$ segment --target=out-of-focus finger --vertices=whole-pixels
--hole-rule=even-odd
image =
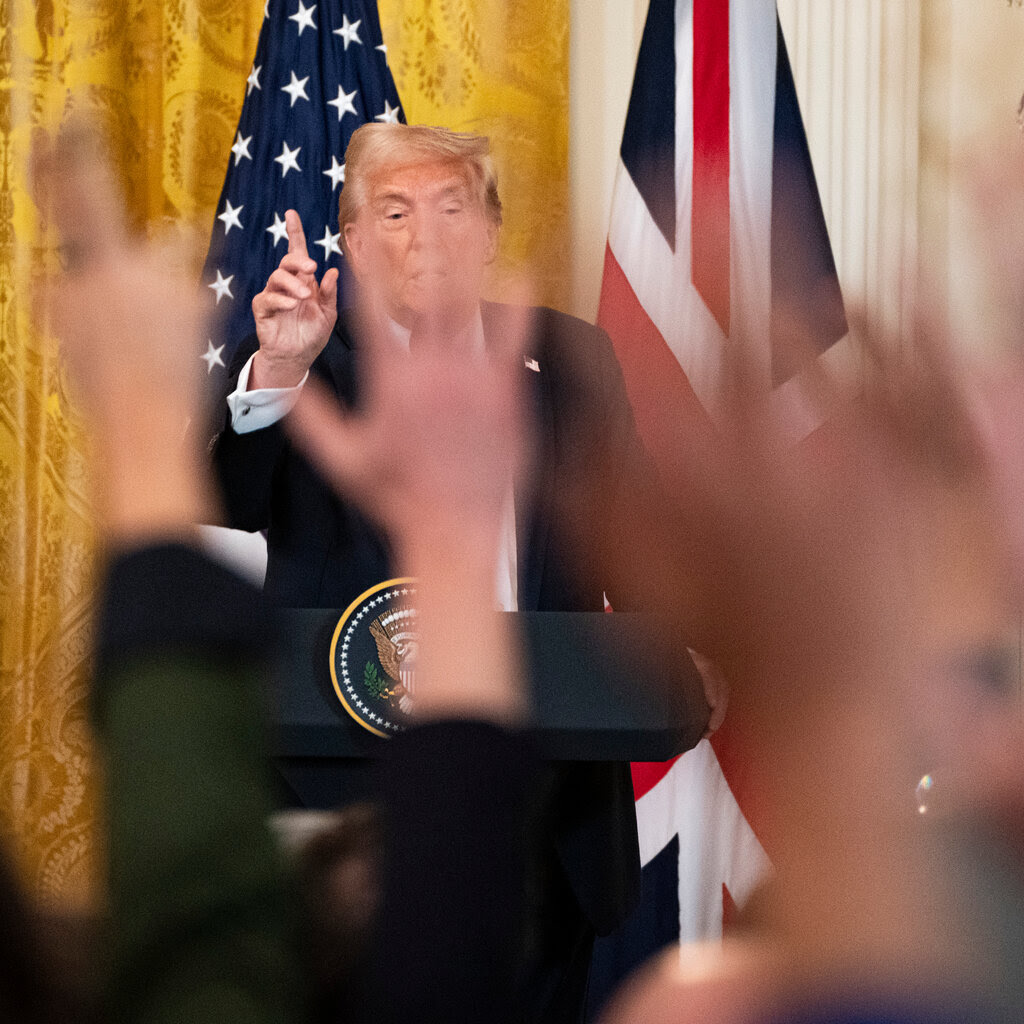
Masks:
[[[378,396],[387,388],[387,375],[396,366],[396,358],[405,355],[404,347],[397,339],[377,294],[360,283],[356,291],[354,320],[357,326],[356,334],[360,339],[360,376],[365,408],[370,412],[374,409]]]
[[[963,372],[954,358],[947,331],[922,311],[914,319],[912,343],[908,345],[905,338],[898,338],[859,312],[851,317],[864,358],[865,394],[875,433],[867,439],[898,452],[908,470],[936,472],[948,483],[959,483],[976,477],[981,468],[981,447],[962,388]],[[937,304],[924,303],[923,311]]]
[[[1019,579],[1024,585],[1024,367],[1016,363],[1001,367],[999,375],[976,382],[970,397],[972,415],[1000,506]]]
[[[346,497],[359,494],[371,456],[368,450],[369,439],[363,425],[341,411],[335,399],[322,384],[312,378],[307,381],[299,400],[284,422],[285,429],[338,493]]]
[[[776,327],[784,359],[796,370],[784,389],[771,390],[767,400],[772,429],[784,449],[792,448],[816,433],[821,426],[845,415],[850,405],[860,397],[862,384],[859,363],[848,321],[845,337],[827,350],[822,351],[820,334],[808,330],[802,311],[783,307],[775,311]],[[833,314],[837,331],[845,318],[845,310],[841,308]],[[816,434],[819,441],[827,432]]]
[[[151,260],[165,269],[165,276],[174,275],[182,279],[199,279],[207,255],[208,239],[193,226],[179,222],[175,222],[162,228],[149,247]]]
[[[69,271],[78,272],[94,262],[124,250],[127,240],[127,230],[123,214],[123,205],[100,133],[90,122],[78,119],[66,123],[53,143],[39,142],[33,160],[33,173],[36,195],[42,206],[51,212],[61,240],[60,245]]]
[[[299,214],[294,209],[288,209],[285,215],[285,220],[288,238],[288,253],[292,255],[296,254],[308,257],[306,238]]]

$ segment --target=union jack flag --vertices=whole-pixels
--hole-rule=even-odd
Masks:
[[[713,430],[720,413],[725,348],[741,343],[763,375],[765,391],[788,417],[796,438],[817,426],[800,406],[799,381],[803,359],[837,349],[847,330],[842,298],[775,0],[651,0],[635,73],[616,178],[598,318],[613,340],[642,436],[655,461],[671,468],[674,452],[691,441],[693,428]],[[751,822],[758,823],[746,782],[753,767],[740,764],[729,743],[729,720],[713,738],[669,764],[633,765],[644,885],[644,902],[623,933],[599,944],[592,989],[594,1006],[640,960],[667,942],[715,939],[734,904],[743,904],[770,864]]]

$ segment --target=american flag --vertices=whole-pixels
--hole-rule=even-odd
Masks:
[[[613,339],[643,438],[656,461],[668,467],[694,428],[712,430],[720,413],[723,355],[728,345],[748,345],[762,372],[765,391],[790,417],[796,437],[816,427],[799,409],[800,360],[841,349],[848,325],[775,0],[651,0],[630,98],[613,201],[598,320]],[[740,764],[729,746],[729,718],[716,737],[666,765],[633,765],[644,880],[644,903],[622,934],[599,945],[594,982],[595,1004],[638,961],[667,942],[714,939],[732,907],[743,902],[770,866],[751,822],[758,823],[747,785],[753,767]]]
[[[309,254],[318,261],[318,276],[342,262],[338,226],[338,198],[344,183],[344,156],[352,131],[367,121],[405,121],[389,68],[375,2],[365,0],[268,0],[253,64],[245,85],[246,94],[217,211],[203,276],[222,326],[217,340],[209,339],[203,357],[218,386],[239,342],[255,330],[250,304],[288,249],[283,215],[289,207],[298,211],[305,230]],[[339,288],[339,306],[344,302],[343,288]]]

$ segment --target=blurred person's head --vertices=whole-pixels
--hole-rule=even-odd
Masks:
[[[381,888],[378,867],[382,853],[383,838],[380,816],[376,808],[369,804],[353,804],[333,814],[334,823],[303,841],[297,852],[297,863],[304,916],[304,943],[317,997],[319,1019],[345,1021],[347,1008],[353,1005],[380,902]]]
[[[371,301],[400,325],[414,330],[425,322],[454,331],[464,328],[479,307],[485,268],[495,258],[501,219],[501,207],[487,138],[438,128],[382,123],[362,125],[352,136],[346,155],[346,182],[340,198],[339,219],[344,249],[354,276]]]

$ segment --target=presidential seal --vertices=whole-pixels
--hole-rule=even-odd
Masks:
[[[343,614],[334,632],[330,653],[331,675],[335,691],[345,709],[364,729],[383,737],[403,731],[414,714],[416,665],[419,649],[415,601],[416,585],[413,578],[396,578],[372,587],[355,600]]]

